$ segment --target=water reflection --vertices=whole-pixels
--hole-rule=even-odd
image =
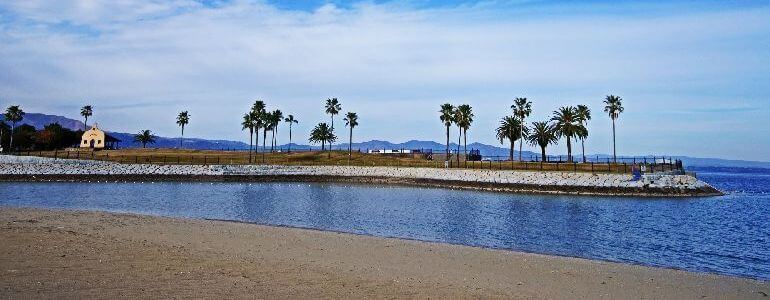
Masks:
[[[733,193],[724,197],[701,199],[647,199],[520,195],[423,188],[295,183],[268,183],[262,184],[228,183],[0,183],[0,205],[87,209],[159,215],[223,219],[433,241],[637,263],[770,279],[770,251],[766,245],[770,244],[770,199],[762,188],[752,187],[752,193]],[[711,181],[741,190],[750,190],[726,175],[712,175]]]

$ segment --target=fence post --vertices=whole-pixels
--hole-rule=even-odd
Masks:
[[[591,162],[591,172],[594,173],[594,162]]]

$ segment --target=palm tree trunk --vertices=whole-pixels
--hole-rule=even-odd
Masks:
[[[524,140],[523,137],[523,117],[520,123],[520,139],[519,156],[519,160],[521,163],[522,159],[522,149]]]
[[[542,147],[541,145],[541,161],[543,162],[547,162],[548,160],[546,154],[546,147]]]
[[[349,157],[353,156],[352,155],[352,136],[353,128],[351,125],[350,129],[349,140]]]
[[[15,132],[15,122],[12,122],[12,130],[11,132],[10,139],[9,149],[12,153],[13,149],[13,139]]]
[[[582,155],[583,159],[583,163],[586,163],[587,161],[585,153],[584,139],[581,139]]]
[[[464,150],[466,157],[466,161],[467,159],[468,154],[467,149],[467,129],[463,129],[463,134]]]
[[[251,133],[254,134],[255,140],[253,149],[250,148],[250,151],[253,151],[254,155],[254,159],[256,160],[256,156],[258,152],[259,138],[259,128],[257,128],[255,133]],[[253,130],[251,131],[253,132]]]
[[[275,129],[271,130],[271,153],[274,152],[275,140]]]
[[[290,129],[289,136],[290,138],[288,146],[288,153],[291,153],[292,134],[292,125],[290,122]]]
[[[568,155],[568,159],[567,157],[568,162],[572,162],[572,152],[571,141],[570,136],[567,136],[567,141]]]
[[[616,147],[615,130],[615,120],[613,117],[612,121],[613,137],[613,160],[616,164],[617,161],[616,154]]]
[[[182,125],[182,130],[180,140],[180,150],[182,147],[183,142],[184,130],[184,125]]]
[[[457,162],[459,167],[460,159],[460,151],[459,153],[461,141],[462,135],[462,130],[458,125],[459,133],[458,138],[457,155]]]
[[[334,126],[333,117],[334,116],[332,113],[331,118],[331,131],[333,134],[334,130]],[[332,143],[330,140],[330,149],[329,149],[331,152],[332,148]]]
[[[252,157],[253,143],[254,133],[253,129],[250,128],[250,136],[249,153],[249,163],[253,162],[252,161]]]
[[[87,121],[88,117],[86,116],[85,115],[84,127],[84,131],[85,131],[89,130],[87,128]]]
[[[262,157],[262,161],[264,164],[264,160],[266,145],[266,133],[267,129],[265,127],[263,130],[263,142]]]
[[[514,153],[515,141],[514,139],[510,139],[510,150],[509,157],[512,162],[514,158],[513,159]]]
[[[449,145],[450,141],[450,126],[446,126],[446,157],[445,161],[449,161],[451,156],[450,155]]]

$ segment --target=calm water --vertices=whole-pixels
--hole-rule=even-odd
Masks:
[[[157,215],[223,219],[268,224],[304,227],[380,236],[405,238],[606,260],[770,279],[770,171],[713,170],[700,170],[699,177],[728,192],[728,196],[696,199],[638,199],[628,198],[518,195],[424,188],[285,183],[248,184],[228,183],[0,183],[0,205],[97,210]]]

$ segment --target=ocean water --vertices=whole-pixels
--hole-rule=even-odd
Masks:
[[[287,183],[0,183],[0,206],[78,209],[229,220],[337,231],[386,237],[392,237],[594,259],[740,276],[770,280],[770,170],[726,169],[697,169],[699,177],[725,192],[727,196],[700,198],[642,198],[524,195],[428,188],[327,184]]]

